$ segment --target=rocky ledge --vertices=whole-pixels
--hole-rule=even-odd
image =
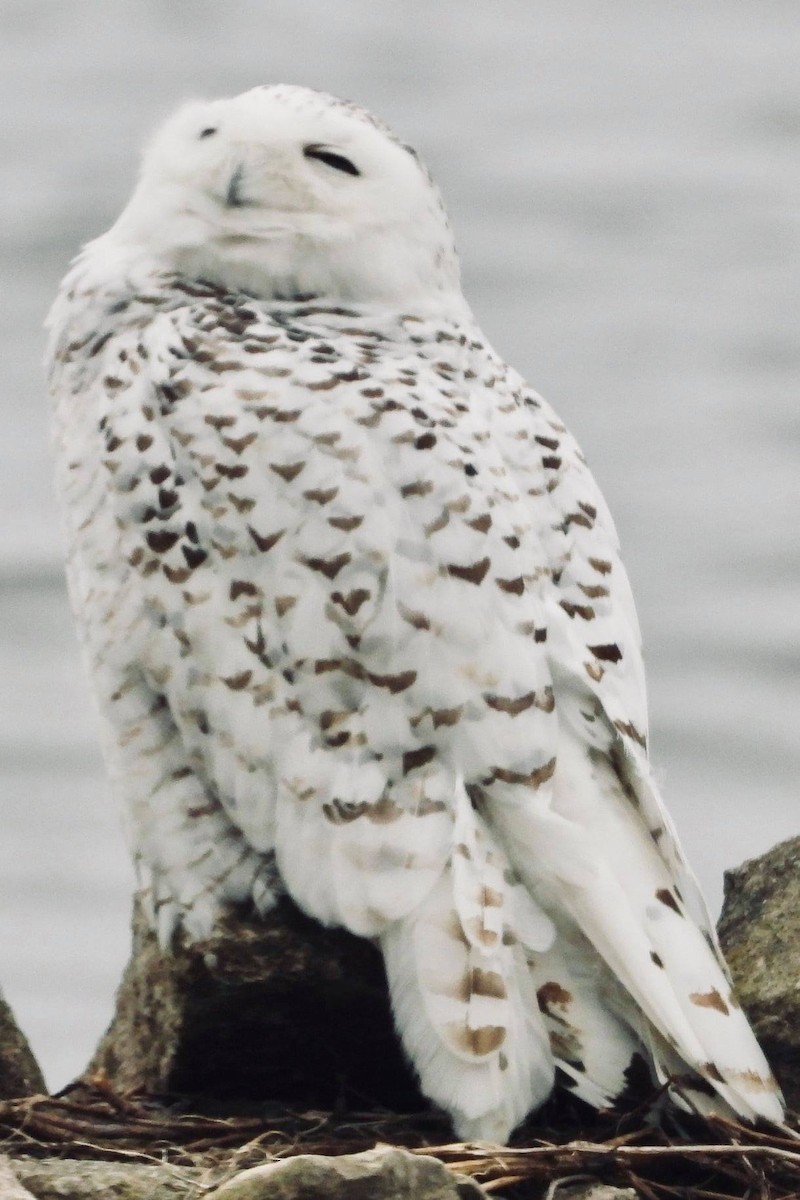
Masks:
[[[21,1097],[45,1092],[45,1086],[42,1074],[25,1037],[17,1025],[13,1013],[0,993],[0,1099]]]
[[[800,836],[781,843],[762,856],[726,873],[724,906],[719,925],[720,939],[733,975],[738,995],[782,1087],[790,1108],[800,1110]]]

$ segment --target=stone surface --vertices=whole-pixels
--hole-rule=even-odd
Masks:
[[[427,1108],[403,1056],[393,1026],[381,956],[370,943],[339,930],[326,929],[302,915],[289,900],[282,900],[266,918],[231,912],[212,939],[190,946],[178,945],[173,954],[163,955],[137,904],[134,909],[132,955],[117,996],[116,1013],[87,1071],[103,1070],[117,1089],[184,1095],[218,1101],[275,1103],[304,1108],[353,1108],[365,1112],[380,1106],[396,1111],[422,1111]]]
[[[207,1191],[202,1186],[201,1172],[168,1166],[153,1166],[137,1163],[127,1164],[55,1159],[14,1159],[6,1163],[6,1175],[0,1174],[0,1200],[196,1200]],[[10,1189],[17,1186],[16,1193]]]
[[[46,1088],[41,1072],[24,1036],[17,1025],[10,1008],[0,994],[0,1099],[11,1099],[45,1092]]]
[[[382,1147],[365,1153],[338,1157],[302,1156],[243,1171],[210,1193],[208,1170],[153,1165],[53,1159],[8,1159],[0,1155],[0,1200],[486,1200],[488,1194],[474,1181],[449,1171],[433,1157],[414,1155],[402,1149]],[[553,1192],[553,1200],[638,1200],[633,1189],[619,1189],[582,1176],[560,1182]]]
[[[719,926],[720,939],[732,972],[740,1000],[783,1088],[790,1108],[800,1109],[800,836],[777,845],[763,856],[745,863],[725,876],[725,899]]]
[[[313,1200],[482,1200],[487,1194],[473,1181],[449,1171],[436,1159],[386,1147],[358,1154],[335,1157],[304,1155],[241,1172],[212,1192],[207,1189],[213,1181],[206,1170],[175,1167],[53,1159],[0,1159],[0,1200],[201,1200]]]
[[[360,1154],[333,1157],[303,1155],[244,1171],[208,1196],[208,1200],[407,1200],[479,1200],[487,1195],[474,1181],[448,1171],[437,1159],[394,1148],[377,1148]]]
[[[365,1153],[335,1157],[304,1155],[241,1172],[211,1192],[214,1180],[207,1169],[170,1166],[56,1159],[8,1159],[0,1155],[0,1200],[486,1200],[488,1194],[471,1179],[451,1172],[435,1159],[396,1148],[380,1147]],[[632,1189],[620,1189],[581,1176],[565,1179],[553,1190],[553,1200],[638,1200]],[[224,1177],[225,1167],[221,1165],[217,1178]]]
[[[0,1197],[4,1200],[35,1200],[31,1193],[22,1185],[7,1158],[0,1156]]]
[[[588,1181],[584,1178],[583,1182],[572,1184],[566,1181],[555,1190],[553,1200],[637,1200],[638,1194],[633,1188],[618,1188],[610,1185]]]

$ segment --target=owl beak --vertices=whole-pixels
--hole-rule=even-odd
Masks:
[[[225,199],[226,206],[232,208],[240,208],[248,206],[248,202],[242,192],[242,186],[245,174],[244,166],[240,163],[235,169],[229,181]]]

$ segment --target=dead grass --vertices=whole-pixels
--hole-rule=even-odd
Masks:
[[[407,1147],[412,1152],[434,1155],[453,1170],[472,1177],[489,1192],[517,1198],[557,1197],[559,1184],[579,1176],[634,1189],[646,1200],[798,1200],[800,1196],[800,1136],[789,1129],[755,1129],[717,1118],[711,1122],[671,1118],[656,1128],[644,1121],[642,1109],[623,1117],[600,1114],[588,1124],[584,1110],[555,1103],[517,1132],[510,1147],[449,1142],[447,1121],[435,1113],[397,1115],[385,1112],[296,1112],[264,1106],[250,1114],[210,1115],[185,1111],[180,1103],[163,1098],[119,1095],[100,1078],[54,1097],[40,1096],[0,1102],[0,1151],[15,1156],[56,1157],[169,1164],[206,1171],[209,1187],[247,1167],[302,1153],[337,1155],[365,1150],[379,1144]]]

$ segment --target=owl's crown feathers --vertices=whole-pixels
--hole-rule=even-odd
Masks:
[[[307,293],[353,302],[401,305],[425,303],[444,310],[462,307],[458,262],[447,217],[438,191],[414,153],[363,109],[307,88],[281,85],[256,88],[234,98],[186,104],[166,122],[145,151],[139,182],[130,203],[106,238],[152,259],[159,266],[271,297]]]

